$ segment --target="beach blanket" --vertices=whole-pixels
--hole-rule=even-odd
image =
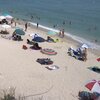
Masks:
[[[49,65],[53,64],[53,61],[49,58],[38,58],[36,61],[42,65]]]
[[[41,37],[35,37],[31,40],[33,41],[38,42],[45,42],[45,39]]]
[[[52,55],[56,55],[58,53],[56,52],[52,49],[44,48],[45,49],[41,49],[41,51],[43,54]]]
[[[50,70],[55,70],[60,68],[56,65],[52,65],[45,67]]]

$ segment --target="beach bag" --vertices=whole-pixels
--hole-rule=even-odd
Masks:
[[[26,45],[24,45],[21,47],[25,50],[28,49]]]

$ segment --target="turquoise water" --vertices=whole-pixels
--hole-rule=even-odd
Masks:
[[[49,27],[54,28],[55,25],[55,29],[60,29],[64,28],[66,32],[70,33],[71,36],[74,36],[81,37],[93,43],[97,40],[97,43],[96,44],[100,45],[100,0],[0,0],[0,12],[3,13],[9,13],[15,17],[23,19],[34,22],[38,22],[43,25]],[[78,37],[77,39],[79,39]],[[94,46],[93,44],[92,46]]]

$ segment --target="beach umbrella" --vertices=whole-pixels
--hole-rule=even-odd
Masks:
[[[87,87],[90,91],[100,93],[100,81],[96,80],[93,80],[89,82],[85,85],[86,89]]]
[[[86,44],[84,44],[80,47],[84,48],[88,48],[90,47]]]
[[[14,18],[10,15],[9,15],[4,16],[8,19],[12,19]]]
[[[21,29],[15,29],[15,31],[14,32],[18,35],[25,35],[25,32]]]
[[[48,31],[47,34],[50,35],[56,35],[58,33],[54,31]]]
[[[0,21],[3,21],[1,20],[6,19],[6,17],[4,16],[0,16]]]

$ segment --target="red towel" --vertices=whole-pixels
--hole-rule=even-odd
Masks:
[[[100,58],[97,58],[97,61],[100,61]]]

